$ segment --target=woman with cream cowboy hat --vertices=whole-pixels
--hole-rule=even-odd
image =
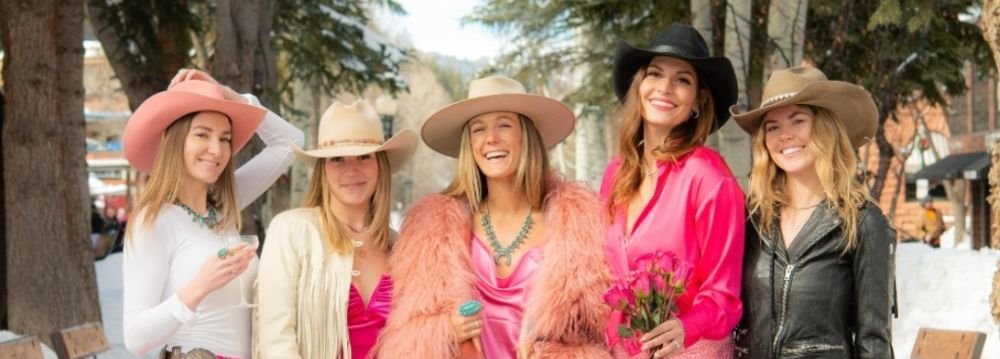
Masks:
[[[241,210],[268,189],[275,180],[286,171],[293,158],[290,143],[302,143],[303,133],[260,105],[254,96],[237,94],[201,71],[181,69],[168,89],[150,97],[138,107],[126,125],[123,136],[125,156],[135,169],[150,174],[146,186],[140,195],[133,219],[127,231],[123,262],[124,320],[125,345],[133,354],[140,355],[154,349],[185,352],[187,356],[205,355],[215,358],[250,358],[251,318],[250,309],[235,306],[250,295],[250,285],[241,286],[240,281],[251,282],[255,276],[257,260],[254,250],[241,244],[230,247],[226,240],[239,234]],[[268,147],[235,171],[233,156],[250,140],[255,132]]]
[[[602,334],[607,311],[600,294],[610,283],[601,248],[601,230],[604,220],[596,194],[580,184],[570,183],[551,173],[546,152],[570,134],[576,121],[572,111],[559,101],[527,93],[521,84],[507,77],[491,76],[471,81],[468,98],[442,108],[428,118],[421,131],[424,142],[434,150],[459,160],[453,183],[440,194],[431,194],[414,204],[406,216],[389,268],[395,282],[393,309],[376,349],[377,358],[515,358],[609,358]]]
[[[633,338],[619,338],[616,328],[627,320],[622,313],[614,312],[608,323],[608,339],[615,348],[616,357],[727,358],[732,356],[731,332],[741,317],[740,276],[744,229],[743,192],[722,157],[704,144],[708,136],[728,120],[727,108],[737,101],[736,73],[726,57],[710,57],[704,39],[690,26],[674,24],[651,37],[648,49],[636,48],[623,41],[619,43],[613,70],[614,89],[622,106],[618,137],[619,153],[606,168],[600,192],[613,219],[606,228],[605,249],[613,274],[624,279],[643,256],[661,251],[673,253],[691,268],[691,274],[684,282],[685,292],[676,298],[677,308],[675,315],[647,333],[640,333],[641,353],[627,351]]]
[[[299,157],[313,168],[309,189],[300,208],[281,213],[272,220],[268,229],[268,240],[263,249],[258,280],[258,303],[257,328],[260,358],[366,358],[389,314],[393,284],[388,274],[388,259],[396,236],[389,226],[391,175],[409,160],[417,143],[416,134],[407,128],[385,141],[378,115],[366,101],[359,100],[351,104],[333,103],[321,117],[317,138],[317,146],[309,151],[294,147]]]
[[[732,108],[734,120],[752,136],[753,163],[749,185],[747,230],[743,280],[744,316],[738,332],[741,358],[892,358],[890,325],[894,298],[894,258],[895,234],[857,176],[858,162],[856,150],[876,134],[878,111],[869,93],[860,86],[840,81],[831,81],[819,70],[807,66],[775,71],[764,88],[762,105],[757,109],[739,114]]]

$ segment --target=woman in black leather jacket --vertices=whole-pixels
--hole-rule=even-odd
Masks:
[[[844,82],[827,80],[823,73],[813,68],[793,68],[775,72],[765,86],[762,104],[758,109],[734,116],[735,121],[752,136],[753,164],[748,194],[749,217],[747,228],[743,281],[744,316],[737,331],[738,343],[737,358],[893,358],[890,327],[894,298],[894,265],[895,233],[856,175],[858,161],[855,150],[875,135],[878,113],[869,93],[861,87]]]

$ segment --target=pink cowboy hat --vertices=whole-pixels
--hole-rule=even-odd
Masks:
[[[232,128],[232,153],[236,153],[248,142],[267,113],[266,109],[245,103],[236,102],[225,99],[224,91],[218,84],[200,80],[188,80],[176,84],[164,91],[158,93],[145,100],[133,114],[127,123],[123,135],[124,154],[132,166],[142,172],[149,173],[152,169],[163,132],[173,123],[185,115],[205,111],[219,112],[227,116],[230,120]]]

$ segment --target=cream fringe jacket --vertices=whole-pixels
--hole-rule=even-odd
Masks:
[[[317,208],[299,208],[283,212],[275,217],[268,228],[257,279],[258,303],[253,327],[255,357],[264,359],[279,358],[350,358],[347,324],[347,307],[352,276],[353,254],[342,255],[327,249],[320,230],[320,215]]]

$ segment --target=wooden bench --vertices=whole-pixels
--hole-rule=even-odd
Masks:
[[[93,322],[61,330],[52,334],[52,337],[54,349],[59,359],[76,359],[88,357],[96,357],[97,353],[107,351],[110,347],[108,342],[104,333],[103,325],[99,322]]]
[[[28,336],[7,341],[0,343],[0,359],[43,359],[43,354],[40,341],[36,337]]]
[[[980,359],[987,334],[980,332],[936,329],[932,328],[920,328],[911,355],[911,359]]]

